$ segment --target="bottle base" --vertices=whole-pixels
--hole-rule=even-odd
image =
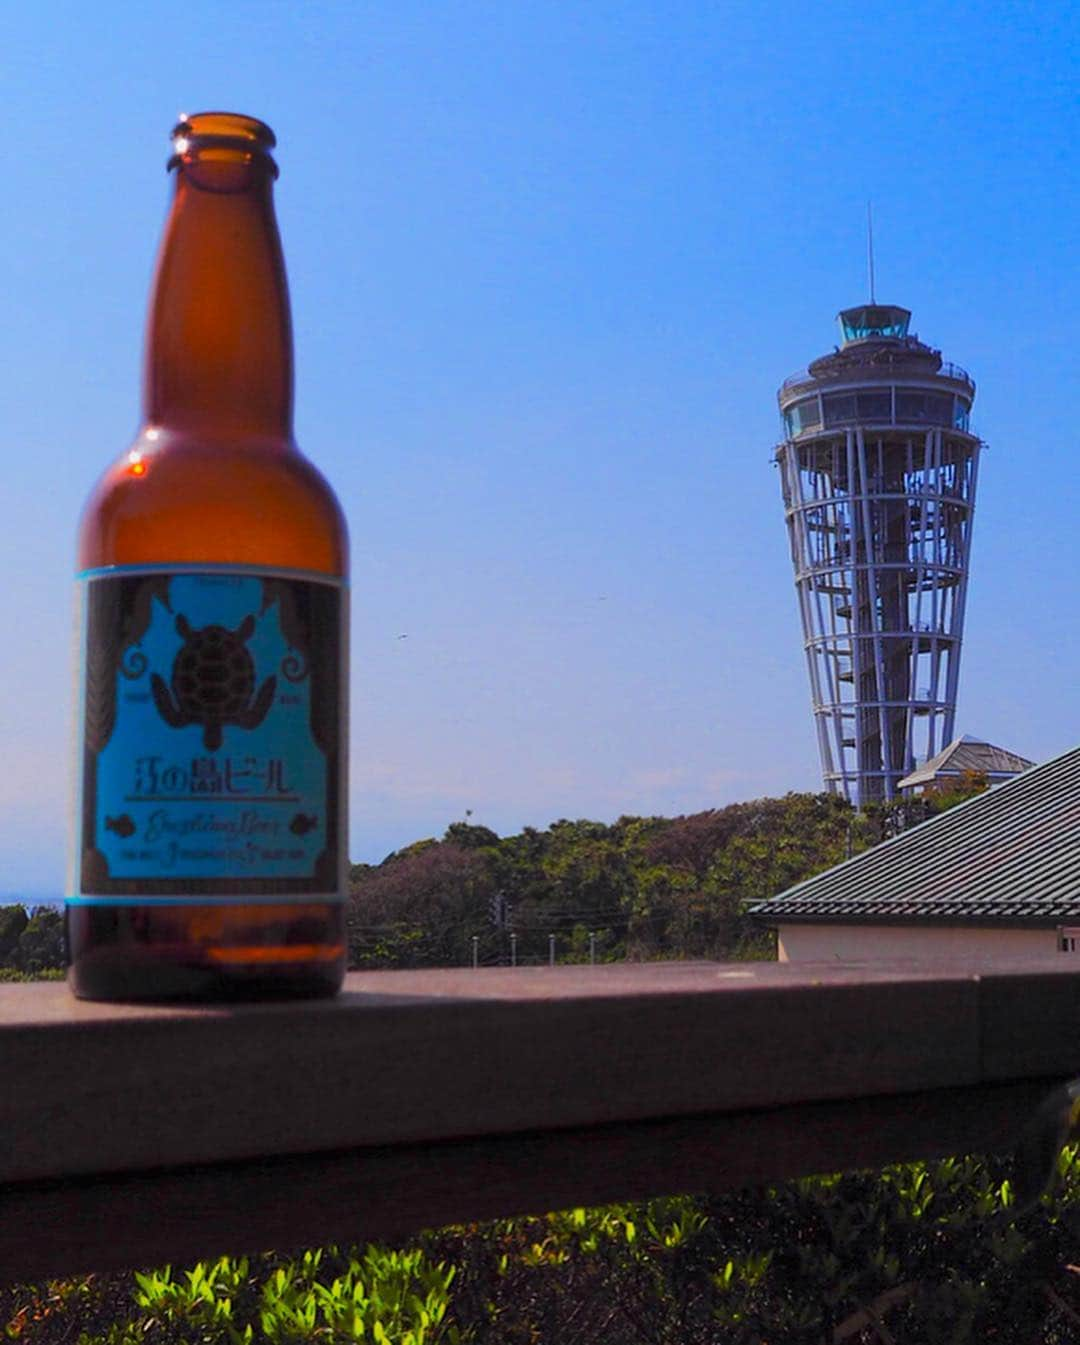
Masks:
[[[82,958],[68,967],[67,984],[76,998],[95,1001],[143,1003],[182,1002],[231,1002],[328,998],[338,993],[344,979],[344,966],[320,966],[304,969],[291,964],[287,971],[276,973],[265,969],[223,969],[151,960],[139,964],[118,958]]]
[[[200,1001],[205,1002],[331,997],[340,990],[346,967],[344,909],[338,903],[295,907],[67,907],[68,986],[78,999],[118,1002]]]

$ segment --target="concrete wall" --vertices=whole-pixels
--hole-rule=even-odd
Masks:
[[[1040,954],[1080,957],[1080,953],[1065,954],[1058,951],[1058,932],[1054,929],[1014,929],[963,927],[804,925],[781,925],[778,932],[778,956],[780,961],[846,961],[861,962],[891,958],[1001,956]]]

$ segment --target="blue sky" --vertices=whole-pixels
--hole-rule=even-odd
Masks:
[[[3,891],[59,892],[66,832],[73,541],[78,511],[95,476],[135,432],[146,290],[167,202],[167,134],[176,113],[220,106],[265,118],[279,135],[278,208],[294,301],[298,441],[338,488],[353,535],[352,857],[372,861],[467,814],[503,833],[562,817],[684,812],[820,784],[773,448],[779,433],[774,391],[784,375],[834,344],[836,310],[865,298],[865,199],[874,199],[878,299],[911,307],[915,331],[976,377],[975,427],[990,445],[980,480],[958,726],[1040,760],[1080,741],[1077,701],[1077,278],[1077,20],[1066,4],[904,4],[517,3],[102,3],[5,8],[2,218],[4,494],[2,628],[7,632],[0,716]]]

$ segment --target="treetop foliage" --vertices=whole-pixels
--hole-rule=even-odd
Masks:
[[[441,839],[425,838],[389,855],[380,865],[354,865],[349,888],[350,963],[353,967],[463,965],[476,955],[483,964],[506,963],[513,952],[519,963],[547,961],[552,934],[560,961],[678,958],[773,957],[773,935],[748,917],[748,909],[852,855],[985,790],[987,776],[970,772],[959,780],[940,783],[919,797],[869,806],[859,813],[836,794],[794,792],[672,818],[623,816],[613,823],[561,818],[542,830],[529,826],[506,838],[467,819],[451,823]]]
[[[547,960],[549,935],[556,935],[560,960],[584,960],[592,933],[601,958],[715,957],[772,956],[771,936],[748,919],[747,908],[842,860],[850,847],[856,820],[850,805],[834,795],[791,793],[673,818],[622,816],[611,825],[587,819],[559,819],[544,830],[529,827],[503,838],[489,828],[462,821],[451,823],[441,840],[427,839],[391,854],[382,864],[352,869],[349,916],[352,965],[461,965],[471,957],[474,936],[483,962],[506,961],[509,933],[516,934],[519,961]]]
[[[0,907],[0,971],[35,976],[45,971],[59,969],[64,963],[63,916],[57,909],[45,906],[27,908],[20,903]]]

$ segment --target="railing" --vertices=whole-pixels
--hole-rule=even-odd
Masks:
[[[791,374],[783,380],[780,389],[781,394],[789,388],[806,382],[811,381],[811,375],[806,367]]]
[[[841,965],[684,963],[351,974],[336,1001],[185,1009],[76,1003],[59,984],[0,985],[0,1121],[0,1265],[8,1281],[190,1259],[228,1252],[405,1236],[423,1227],[678,1191],[702,1191],[944,1153],[1006,1149],[1046,1090],[1080,1068],[1080,971],[1064,955],[1008,962]]]
[[[974,380],[965,368],[952,362],[943,361],[939,369],[932,374],[921,374],[920,378],[942,377],[961,382],[974,388]],[[814,380],[808,369],[804,367],[786,377],[780,386],[779,392],[781,396],[790,389],[805,383],[816,381],[825,382],[829,379]],[[894,376],[895,372],[881,367],[879,372],[883,382]],[[834,377],[838,379],[848,376],[850,371],[841,369]]]

